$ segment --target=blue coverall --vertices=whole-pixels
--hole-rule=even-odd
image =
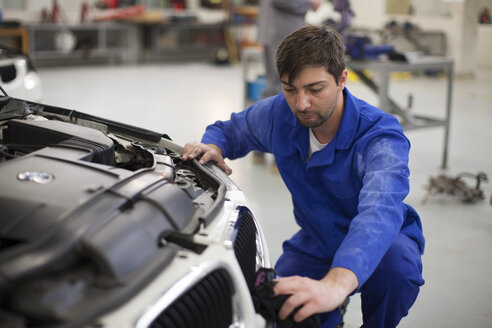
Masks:
[[[352,270],[358,278],[361,296],[364,327],[395,327],[415,301],[420,287],[423,283],[421,258],[424,248],[424,240],[420,218],[414,209],[403,202],[409,191],[409,181],[408,156],[410,145],[395,117],[355,97],[345,87],[344,92],[345,102],[344,111],[340,126],[333,140],[323,149],[316,152],[308,159],[309,130],[299,124],[282,94],[265,99],[238,113],[233,113],[229,121],[218,121],[207,127],[201,142],[214,144],[221,148],[224,157],[231,159],[242,157],[252,150],[272,153],[282,177],[292,196],[295,220],[301,229],[282,245],[284,252],[277,261],[276,270],[282,276],[299,275],[321,280],[332,267],[342,267]],[[335,327],[340,321],[339,310],[321,315],[322,327]]]

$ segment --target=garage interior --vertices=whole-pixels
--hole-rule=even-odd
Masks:
[[[241,10],[254,10],[255,4],[240,7],[246,1],[231,1],[225,10],[221,1],[187,1],[188,9],[168,9],[166,1],[141,1],[143,12],[117,20],[80,23],[78,16],[84,0],[58,1],[66,17],[63,24],[39,23],[43,8],[52,9],[53,1],[4,1],[0,3],[3,22],[0,33],[0,41],[25,50],[32,60],[40,76],[42,91],[40,102],[76,110],[164,133],[180,144],[200,139],[207,125],[217,120],[224,120],[251,102],[251,90],[262,70],[254,43],[255,27],[254,15]],[[439,118],[449,123],[447,138],[445,124],[409,130],[405,133],[413,145],[410,153],[411,191],[405,201],[416,208],[422,219],[427,244],[423,258],[425,283],[415,304],[398,327],[490,327],[492,309],[490,305],[492,266],[492,181],[480,184],[485,199],[467,204],[449,195],[429,194],[430,179],[443,174],[454,177],[464,172],[474,175],[483,172],[492,180],[492,152],[489,144],[492,139],[492,56],[492,24],[478,24],[479,11],[484,7],[492,8],[491,0],[417,1],[377,1],[371,5],[362,0],[351,2],[355,15],[352,25],[355,30],[370,33],[383,28],[388,21],[413,22],[437,47],[437,56],[452,59],[453,66],[451,91],[447,75],[439,67],[435,70],[394,72],[390,74],[389,97],[405,107],[410,102],[410,113]],[[296,232],[290,197],[279,175],[273,168],[273,158],[267,156],[265,164],[255,164],[250,153],[245,159],[227,162],[233,170],[232,179],[247,196],[266,236],[272,262],[281,254],[281,242]],[[351,70],[347,87],[355,95],[377,106],[381,99]],[[347,328],[359,327],[362,323],[359,296],[351,297],[344,321]],[[47,41],[68,28],[81,42],[77,45],[49,45]],[[337,15],[326,1],[317,13],[308,12],[307,21],[316,24]],[[21,25],[13,28],[27,29],[27,35],[5,35],[5,22],[20,21]],[[247,18],[239,23],[226,14],[238,8]],[[204,22],[194,26],[194,12],[205,8]],[[476,179],[465,177],[464,181],[473,188]],[[250,46],[253,56],[245,56]],[[377,81],[379,72],[371,72]],[[446,113],[449,96],[450,112]],[[413,14],[404,12],[411,7]],[[99,15],[108,14],[99,9]]]

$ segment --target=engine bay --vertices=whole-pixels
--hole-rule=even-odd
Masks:
[[[224,200],[224,188],[221,182],[195,161],[182,162],[179,155],[167,136],[63,108],[41,105],[3,96],[0,100],[0,179],[2,183],[0,190],[0,299],[2,306],[0,317],[6,317],[12,324],[29,322],[38,325],[56,325],[74,321],[83,322],[122,303],[165,268],[183,247],[198,253],[205,247],[192,241],[201,226],[209,223]]]

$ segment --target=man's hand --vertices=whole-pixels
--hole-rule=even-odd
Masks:
[[[183,153],[181,159],[185,161],[194,159],[202,155],[199,161],[202,165],[210,161],[214,162],[216,165],[228,175],[232,174],[232,169],[226,164],[222,155],[222,150],[217,146],[213,144],[205,144],[197,142],[188,143],[184,146]]]
[[[347,296],[351,294],[358,286],[358,280],[353,272],[344,268],[339,267],[331,269],[329,273],[322,279],[318,281],[305,277],[295,276],[276,279],[277,282],[274,287],[275,295],[284,294],[292,294],[284,303],[279,312],[279,318],[284,321],[297,307],[303,306],[296,313],[293,318],[295,322],[300,322],[312,315],[318,313],[330,312],[341,306]]]

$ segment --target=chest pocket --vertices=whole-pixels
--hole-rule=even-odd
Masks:
[[[312,168],[311,179],[321,187],[323,191],[327,193],[331,197],[345,200],[354,199],[357,201],[360,190],[362,186],[361,182],[356,175],[352,174],[352,170],[349,164],[341,166],[339,165],[332,165],[321,167]]]
[[[360,191],[360,188],[357,183],[351,179],[346,180],[348,181],[329,180],[325,178],[321,181],[325,187],[333,197],[344,199],[348,199],[357,198]]]
[[[358,198],[360,190],[359,183],[351,178],[343,178],[343,174],[331,174],[320,168],[312,168],[307,175],[308,184],[312,186],[311,196],[315,204],[319,204],[319,208],[326,210],[326,213],[336,213],[336,216],[348,218],[352,218],[356,216],[358,212]]]

